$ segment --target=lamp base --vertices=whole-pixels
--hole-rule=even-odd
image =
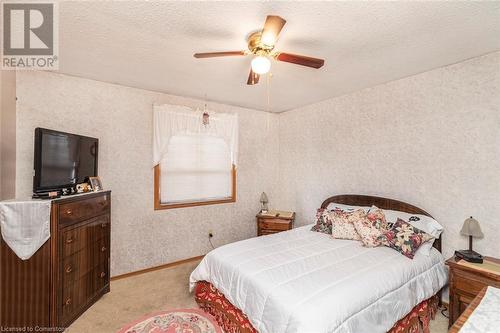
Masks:
[[[460,251],[455,251],[455,256],[466,261],[474,263],[483,263],[483,256],[480,254],[472,250],[458,250]]]

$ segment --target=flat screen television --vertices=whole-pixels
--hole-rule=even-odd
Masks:
[[[88,177],[97,176],[98,156],[98,139],[90,137],[41,128],[35,128],[34,153],[34,167],[33,190],[34,194],[41,194],[53,191],[60,191],[66,188],[73,188],[78,184],[87,181]]]

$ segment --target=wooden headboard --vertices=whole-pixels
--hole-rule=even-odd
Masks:
[[[414,214],[418,214],[428,216],[432,218],[430,214],[423,210],[417,207],[407,203],[397,200],[373,196],[361,195],[348,194],[346,195],[341,195],[333,196],[327,199],[321,204],[321,208],[327,208],[330,203],[334,203],[357,206],[370,206],[374,205],[379,208],[384,209],[400,211]],[[433,245],[437,250],[441,252],[441,236],[434,241]]]

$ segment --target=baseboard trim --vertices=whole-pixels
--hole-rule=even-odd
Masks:
[[[190,262],[200,260],[205,256],[203,255],[199,256],[198,256],[181,260],[178,261],[165,264],[144,269],[127,273],[111,277],[110,280],[113,281],[122,279],[151,272],[171,267]]]

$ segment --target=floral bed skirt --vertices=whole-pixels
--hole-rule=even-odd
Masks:
[[[227,300],[224,295],[217,290],[213,285],[206,281],[201,281],[197,283],[195,290],[195,299],[199,306],[206,312],[211,314],[226,333],[259,333],[251,324],[246,315]],[[396,323],[389,331],[389,333],[413,333],[420,332],[429,333],[429,324],[431,319],[434,319],[438,306],[438,294],[430,298],[423,301],[413,308],[410,313]]]

